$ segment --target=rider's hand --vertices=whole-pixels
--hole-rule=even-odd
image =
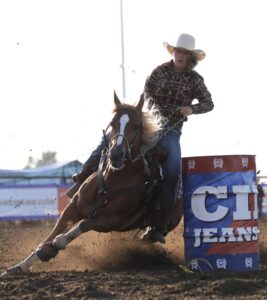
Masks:
[[[193,111],[191,106],[184,106],[180,108],[180,112],[183,116],[184,117],[188,117],[186,116],[192,115]]]

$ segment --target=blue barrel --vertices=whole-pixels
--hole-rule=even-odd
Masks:
[[[187,157],[183,159],[183,179],[184,201],[184,228],[185,260],[189,269],[203,272],[207,272],[218,269],[223,270],[243,272],[244,271],[253,271],[259,269],[259,240],[256,174],[255,155],[227,155],[221,156]]]

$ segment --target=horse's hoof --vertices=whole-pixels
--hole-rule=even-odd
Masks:
[[[1,277],[9,275],[12,275],[25,274],[25,273],[20,266],[13,266],[15,267],[11,267],[7,269],[6,270],[5,272],[1,274]]]
[[[154,243],[159,242],[163,244],[167,243],[166,242],[164,235],[159,231],[149,230],[151,231],[149,231],[142,235],[141,240],[144,241],[151,243]]]
[[[58,254],[59,250],[54,246],[52,242],[46,242],[48,243],[44,243],[41,247],[37,249],[36,253],[38,257],[41,261],[46,262],[53,258]]]

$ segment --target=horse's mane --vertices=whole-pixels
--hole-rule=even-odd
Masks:
[[[163,117],[160,114],[157,108],[153,105],[149,105],[148,101],[145,101],[141,114],[142,128],[142,141],[141,139],[142,146],[140,147],[146,147],[154,143],[158,137],[159,133],[161,130],[165,121]],[[138,108],[137,110],[136,105],[138,104],[134,105],[127,103],[122,103],[121,105],[114,108],[113,111],[114,114],[122,110],[128,109],[136,112],[139,113]]]

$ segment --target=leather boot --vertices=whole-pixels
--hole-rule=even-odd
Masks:
[[[141,238],[141,239],[151,243],[161,242],[159,243],[165,244],[166,242],[165,237],[167,234],[166,227],[165,225],[163,230],[163,228],[151,227],[147,229],[147,230]]]

